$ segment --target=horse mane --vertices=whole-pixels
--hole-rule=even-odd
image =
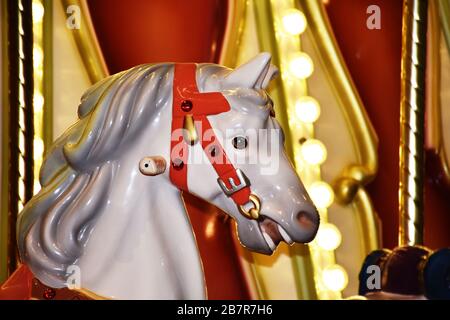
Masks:
[[[79,120],[54,142],[46,156],[40,172],[41,191],[28,202],[18,217],[17,230],[19,251],[22,262],[26,263],[36,276],[46,285],[57,288],[64,287],[67,276],[66,271],[68,266],[76,263],[98,217],[102,214],[105,205],[101,200],[109,193],[114,177],[116,163],[112,160],[117,156],[117,150],[123,151],[129,141],[147,125],[157,110],[163,106],[172,95],[173,64],[160,64],[156,65],[142,65],[109,77],[94,85],[83,94],[78,110]]]

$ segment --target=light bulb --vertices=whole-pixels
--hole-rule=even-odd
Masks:
[[[288,10],[282,18],[282,24],[284,29],[288,34],[293,35],[298,35],[304,32],[306,28],[307,24],[306,18],[304,14],[300,11],[296,9],[290,9],[292,10]]]
[[[33,64],[34,68],[39,69],[42,67],[43,61],[43,52],[41,48],[37,46],[35,46],[33,50]]]
[[[42,112],[44,104],[44,97],[39,92],[35,92],[33,96],[33,104],[34,112]]]
[[[44,9],[43,4],[37,1],[33,1],[32,6],[32,18],[34,23],[40,23],[43,19],[44,13]]]
[[[313,165],[319,165],[323,163],[326,159],[327,155],[327,152],[326,148],[322,142],[318,140],[314,139],[309,139],[304,142],[301,146],[301,153],[303,158],[308,164]]]
[[[35,159],[39,159],[43,157],[44,149],[44,143],[42,139],[40,138],[35,138],[33,142],[33,147],[34,157]]]
[[[322,280],[325,286],[330,290],[338,292],[344,290],[348,283],[348,276],[345,270],[342,266],[336,264],[326,267],[322,272]]]
[[[314,69],[313,63],[310,57],[305,53],[297,53],[291,57],[289,64],[289,70],[292,75],[297,78],[302,79],[308,78],[312,73],[313,73]]]
[[[325,182],[321,181],[317,181],[312,184],[311,185],[308,189],[308,193],[310,196],[315,205],[320,209],[325,209],[327,208],[333,203],[334,199],[334,193],[330,185]]]
[[[36,179],[34,182],[33,189],[33,193],[36,194],[41,190],[41,186],[38,180]]]
[[[317,245],[324,250],[331,251],[336,249],[341,243],[342,237],[340,232],[338,228],[333,224],[329,223],[325,223],[320,225],[316,238]]]
[[[296,114],[299,120],[306,123],[312,123],[316,121],[319,117],[320,115],[320,108],[319,104],[317,100],[309,96],[303,96],[296,101],[295,108]]]

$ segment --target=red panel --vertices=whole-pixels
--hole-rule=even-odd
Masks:
[[[207,286],[209,299],[250,299],[250,297],[240,265],[233,240],[230,230],[231,219],[224,213],[204,201],[200,201],[192,195],[187,194],[183,196],[186,202],[191,222],[192,223],[198,246],[203,258],[203,264]]]
[[[379,171],[374,181],[368,186],[368,190],[374,202],[375,207],[383,223],[383,233],[384,247],[393,248],[398,244],[398,174],[400,89],[401,35],[402,13],[402,0],[330,0],[327,6],[327,11],[337,40],[347,65],[379,138]],[[436,162],[429,156],[427,162],[427,176],[425,190],[425,244],[431,248],[444,247],[450,245],[450,203],[444,189],[438,185],[432,172],[436,170]],[[366,26],[367,15],[366,10],[369,5],[378,5],[381,10],[381,30],[369,30]]]
[[[150,0],[135,0],[131,1],[115,0],[88,0],[91,15],[100,45],[111,73],[115,73],[143,63],[168,62],[217,62],[225,29],[227,10],[227,0]]]
[[[12,275],[8,278],[4,284],[0,286],[0,300],[29,300],[31,297],[31,290],[33,275],[26,265],[22,265],[16,269]]]

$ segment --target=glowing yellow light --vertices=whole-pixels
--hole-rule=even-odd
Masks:
[[[39,69],[42,67],[43,61],[43,52],[41,48],[37,46],[35,46],[33,50],[33,64],[34,68]]]
[[[324,284],[329,290],[336,291],[342,291],[347,286],[348,282],[348,276],[345,270],[342,266],[338,265],[333,265],[325,268],[322,272],[322,280]]]
[[[289,70],[291,74],[297,78],[303,79],[307,78],[313,73],[314,69],[313,63],[310,57],[305,53],[297,53],[290,59],[289,66]]]
[[[44,104],[44,97],[39,92],[35,92],[33,98],[33,103],[34,111],[37,112],[42,112]]]
[[[327,208],[333,203],[334,199],[334,193],[330,185],[325,182],[321,181],[316,181],[318,182],[315,182],[309,187],[308,192],[312,200],[316,206],[320,209],[325,209]]]
[[[296,114],[299,120],[306,123],[312,123],[316,121],[319,117],[320,115],[320,108],[319,104],[317,100],[309,96],[303,96],[296,101],[295,108]]]
[[[41,190],[41,186],[38,180],[35,180],[34,183],[33,189],[33,193],[36,194]]]
[[[32,18],[34,23],[38,23],[42,22],[44,14],[44,9],[43,4],[37,1],[33,1],[32,6]]]
[[[298,35],[304,32],[305,28],[306,30],[307,23],[305,15],[300,11],[296,9],[292,9],[288,11],[285,14],[282,19],[282,23],[284,30],[288,33],[292,35]]]
[[[35,138],[33,142],[33,146],[34,156],[35,159],[38,159],[43,157],[44,149],[44,144],[43,140],[39,138]]]
[[[340,232],[338,228],[333,224],[329,223],[325,223],[320,225],[316,238],[316,241],[319,247],[320,247],[324,250],[331,251],[336,249],[341,243],[342,237]]]
[[[326,148],[321,141],[314,139],[310,139],[306,141],[301,145],[301,153],[303,158],[308,164],[313,165],[317,165],[321,164],[326,160],[327,154]]]

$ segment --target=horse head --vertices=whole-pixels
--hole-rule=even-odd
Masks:
[[[170,64],[142,65],[109,77],[90,88],[83,96],[78,111],[79,120],[54,142],[47,154],[40,173],[41,191],[28,202],[18,218],[18,244],[21,258],[39,279],[47,285],[57,288],[66,286],[67,266],[78,265],[83,271],[82,286],[103,295],[127,298],[204,298],[203,276],[194,237],[178,190],[184,190],[214,204],[236,220],[240,242],[251,250],[271,255],[280,241],[305,243],[312,240],[319,226],[319,215],[285,154],[283,133],[273,114],[272,102],[265,90],[277,70],[270,63],[270,55],[263,53],[235,70],[212,64]]]
[[[223,67],[200,65],[201,81],[199,85],[204,93],[220,92],[225,98],[230,107],[229,111],[207,116],[215,136],[220,136],[219,149],[216,142],[212,141],[202,148],[197,144],[192,147],[193,159],[189,165],[188,174],[189,192],[209,201],[233,217],[237,223],[237,228],[240,241],[247,249],[271,255],[280,241],[305,243],[313,239],[317,231],[319,223],[319,216],[303,185],[285,153],[283,131],[274,116],[273,103],[265,90],[277,72],[276,68],[270,64],[270,54],[262,53],[243,65],[232,71]],[[236,204],[224,188],[225,181],[217,181],[218,174],[212,165],[207,153],[212,150],[217,153],[222,147],[226,155],[225,159],[218,157],[223,162],[229,161],[248,183],[251,194],[250,201],[242,207]],[[203,140],[211,140],[211,134],[199,120],[199,125],[202,129]],[[255,219],[249,215],[257,205],[259,213]]]

